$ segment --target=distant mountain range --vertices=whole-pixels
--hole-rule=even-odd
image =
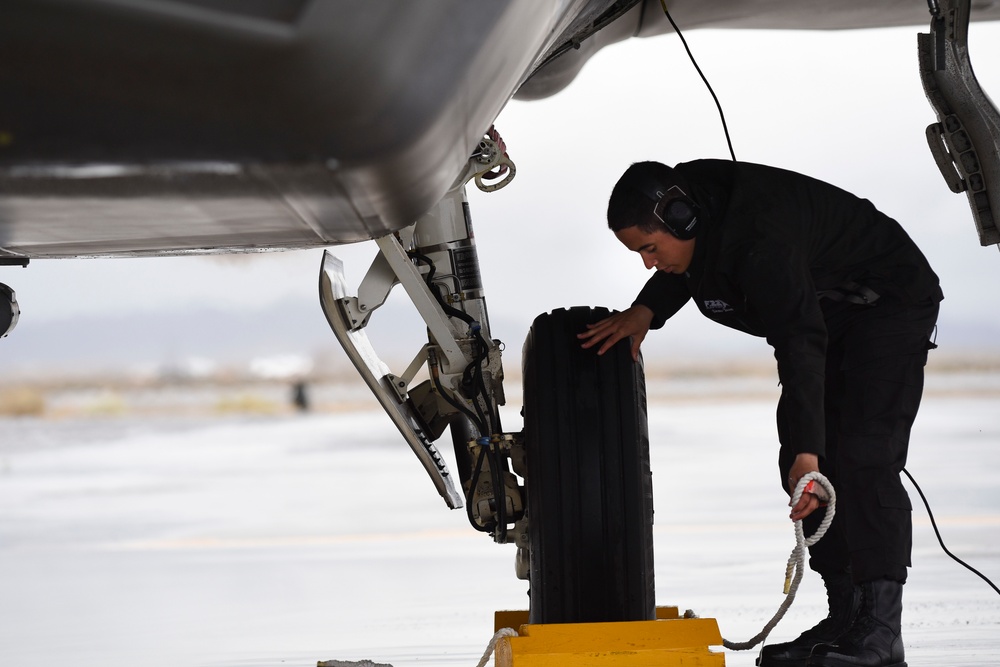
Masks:
[[[0,341],[0,375],[8,378],[40,374],[45,375],[129,372],[133,370],[175,372],[215,365],[221,367],[248,367],[255,360],[296,355],[315,360],[324,367],[351,366],[329,327],[317,302],[304,299],[286,302],[279,307],[256,310],[234,310],[199,308],[188,311],[177,310],[95,314],[64,319],[32,320],[30,313],[22,313],[18,326],[8,337]],[[367,331],[382,359],[407,364],[426,339],[425,327],[409,304],[389,302],[374,314]],[[494,322],[494,331],[523,329],[521,339],[529,324],[504,326]]]
[[[313,360],[321,370],[350,369],[350,364],[327,325],[317,302],[300,298],[277,307],[255,310],[200,309],[135,312],[128,314],[91,314],[70,319],[33,321],[30,312],[23,314],[15,331],[0,343],[0,380],[39,375],[145,372],[172,372],[211,367],[248,368],[254,360],[295,356]],[[648,364],[664,361],[692,365],[700,359],[708,363],[747,357],[767,364],[769,352],[762,340],[731,333],[720,327],[707,327],[692,335],[681,326],[648,336],[643,349]],[[380,356],[394,366],[407,364],[426,339],[423,325],[408,302],[390,300],[373,318],[367,332]],[[1000,356],[1000,322],[952,322],[938,336],[942,357]],[[493,318],[493,335],[505,342],[505,366],[511,370],[520,366],[521,347],[534,314],[526,314],[524,318]]]

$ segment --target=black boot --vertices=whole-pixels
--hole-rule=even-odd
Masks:
[[[858,614],[851,628],[832,643],[819,645],[814,648],[808,663],[809,667],[906,667],[901,633],[902,583],[885,579],[860,584],[861,602]]]
[[[756,664],[760,667],[805,667],[814,646],[833,641],[850,627],[859,606],[859,591],[853,584],[849,574],[822,575],[827,592],[829,612],[827,617],[792,641],[763,647]]]

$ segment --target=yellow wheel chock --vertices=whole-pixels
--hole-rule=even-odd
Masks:
[[[723,640],[716,620],[709,618],[680,618],[677,607],[657,607],[657,620],[623,622],[562,624],[528,624],[528,613],[524,611],[499,611],[495,613],[495,631],[507,627],[517,629],[518,637],[501,637],[495,646],[495,667],[650,667],[725,667],[725,655],[720,651],[714,651],[709,647],[721,647]]]

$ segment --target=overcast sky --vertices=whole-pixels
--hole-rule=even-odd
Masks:
[[[984,346],[1000,353],[1000,257],[995,247],[980,248],[965,195],[951,194],[937,170],[924,139],[924,128],[936,119],[922,92],[917,69],[916,34],[927,27],[838,32],[694,31],[685,36],[724,106],[737,158],[799,171],[834,183],[870,200],[905,226],[941,277],[945,293],[938,340],[944,351]],[[547,100],[511,103],[496,122],[518,171],[511,186],[489,195],[470,189],[470,200],[494,334],[518,351],[532,317],[560,306],[587,304],[626,308],[647,277],[639,258],[622,248],[606,228],[604,215],[608,194],[620,174],[634,160],[657,159],[669,164],[705,157],[729,157],[716,108],[674,35],[616,44],[597,54],[568,89]],[[258,256],[92,260],[37,260],[27,269],[1,268],[0,280],[15,288],[23,312],[18,330],[0,344],[0,364],[45,353],[32,344],[36,327],[73,327],[79,322],[142,320],[153,313],[174,314],[179,339],[198,328],[184,319],[202,307],[244,314],[264,326],[284,312],[315,307],[317,330],[323,325],[315,292],[320,249]],[[769,354],[765,345],[704,320],[690,307],[649,340],[649,353],[683,355]],[[1000,96],[1000,23],[972,25],[969,50],[983,89]],[[333,249],[348,262],[348,277],[357,285],[375,249],[368,243]],[[115,332],[80,331],[98,346]],[[293,333],[285,351],[303,350]],[[235,330],[234,340],[250,332]]]

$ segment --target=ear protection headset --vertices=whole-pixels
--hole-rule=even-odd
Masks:
[[[648,176],[641,175],[635,186],[641,192],[654,203],[653,212],[654,216],[661,221],[669,233],[681,240],[690,240],[696,236],[699,210],[698,205],[677,185],[667,188]]]

